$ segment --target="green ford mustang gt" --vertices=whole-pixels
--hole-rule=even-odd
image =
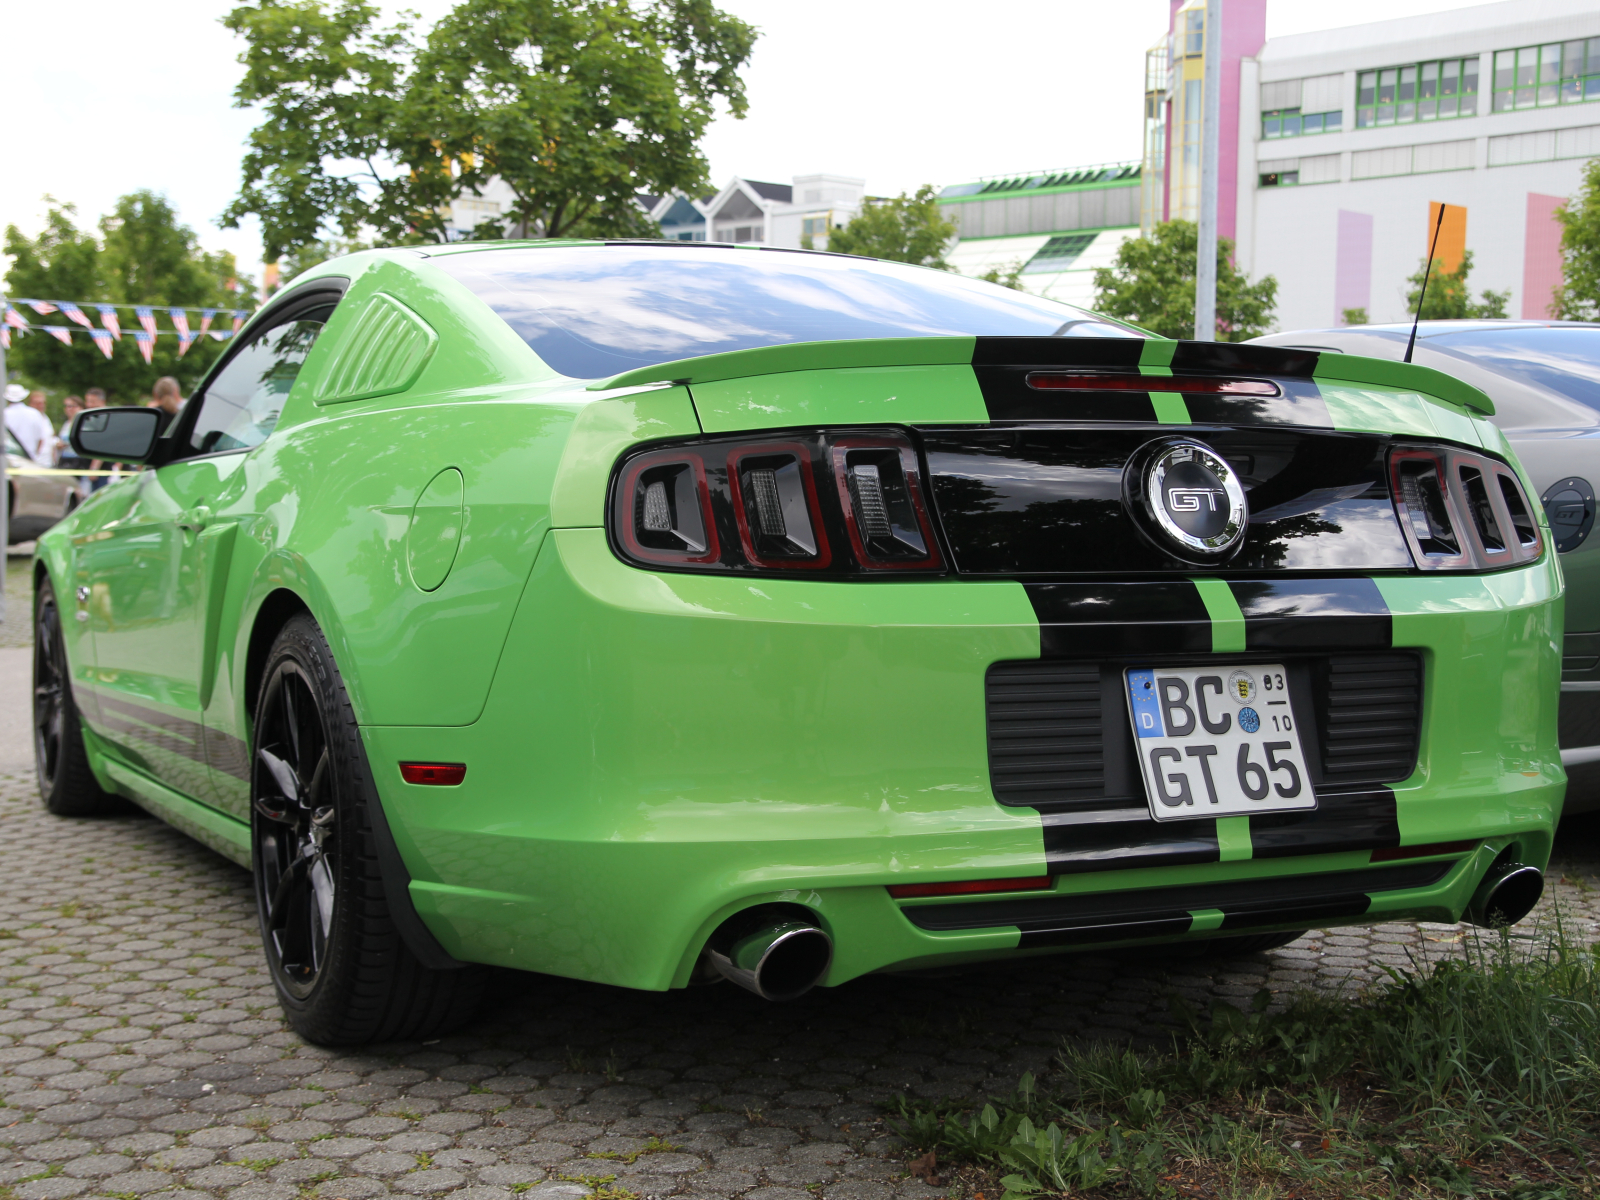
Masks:
[[[98,494],[39,542],[35,602],[38,778],[52,812],[87,815],[131,800],[254,870],[265,949],[285,1012],[304,1036],[325,1043],[420,1035],[467,1014],[488,964],[658,990],[726,977],[774,1000],[862,975],[1120,944],[1203,938],[1236,949],[1281,944],[1308,927],[1396,919],[1517,921],[1537,900],[1565,783],[1556,736],[1562,582],[1543,517],[1482,393],[1438,371],[1346,355],[1160,339],[1079,310],[949,274],[843,256],[723,246],[567,241],[364,252],[316,267],[259,312],[163,437],[149,409],[86,412],[73,433],[81,454],[149,468]]]

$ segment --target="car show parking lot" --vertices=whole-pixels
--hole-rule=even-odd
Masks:
[[[1173,948],[990,965],[955,975],[872,976],[775,1007],[727,985],[658,994],[508,972],[496,976],[482,1014],[462,1031],[438,1040],[337,1051],[304,1044],[282,1021],[264,964],[247,873],[172,829],[143,815],[67,821],[44,813],[27,762],[0,762],[0,837],[8,850],[0,897],[0,1185],[19,1200],[128,1195],[226,1195],[237,1200],[454,1194],[474,1200],[572,1196],[612,1187],[641,1196],[748,1197],[755,1200],[878,1200],[943,1194],[908,1175],[879,1104],[899,1093],[928,1098],[1010,1092],[1022,1072],[1047,1069],[1060,1038],[1142,1039],[1162,1036],[1168,992],[1243,1003],[1260,989],[1361,988],[1388,966],[1458,954],[1467,928],[1399,923],[1309,935],[1282,950],[1232,959],[1180,958]],[[1568,933],[1592,942],[1600,919],[1600,826],[1590,817],[1562,828],[1545,899],[1520,936],[1560,913]],[[22,576],[14,559],[0,694],[26,694]]]

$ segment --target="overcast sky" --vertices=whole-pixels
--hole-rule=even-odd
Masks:
[[[719,119],[704,141],[714,183],[735,175],[786,182],[795,174],[828,171],[863,177],[873,194],[893,194],[929,182],[943,185],[983,176],[1137,158],[1144,50],[1165,30],[1166,0],[938,0],[913,6],[900,0],[722,0],[722,6],[762,30],[746,79],[751,107],[745,120]],[[0,225],[16,224],[31,235],[41,226],[45,194],[76,205],[85,223],[98,218],[120,194],[146,187],[165,193],[209,249],[232,249],[247,272],[258,273],[260,248],[254,229],[219,230],[215,220],[237,188],[242,147],[255,115],[231,106],[240,46],[217,21],[233,5],[223,0],[78,0],[65,6],[8,3],[0,75],[14,101],[8,145],[0,181]],[[1454,8],[1443,0],[1269,0],[1269,37]],[[388,9],[415,8],[428,20],[449,9],[449,0],[384,1]]]

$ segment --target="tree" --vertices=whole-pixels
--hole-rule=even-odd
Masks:
[[[652,233],[633,199],[638,192],[705,191],[708,167],[697,145],[719,102],[740,118],[747,106],[738,70],[749,60],[755,29],[700,0],[462,0],[419,45],[406,24],[377,28],[377,5],[355,0],[259,0],[233,9],[224,23],[246,39],[245,76],[235,93],[239,106],[261,105],[264,121],[251,135],[241,191],[223,215],[231,225],[251,213],[261,218],[266,259],[324,240],[328,233],[392,243],[445,240],[447,204],[499,178],[516,197],[501,226],[478,226],[484,234],[552,237]]]
[[[1025,264],[1023,260],[1014,260],[1009,263],[992,267],[978,276],[980,280],[997,284],[1013,290],[1025,290],[1020,280]]]
[[[1473,263],[1473,251],[1466,250],[1455,272],[1444,271],[1442,259],[1422,260],[1417,270],[1407,281],[1411,286],[1407,296],[1408,313],[1416,313],[1425,272],[1428,280],[1426,294],[1422,301],[1421,319],[1505,318],[1511,293],[1509,289],[1499,292],[1485,289],[1478,303],[1472,302],[1467,282]]]
[[[829,252],[859,255],[949,270],[944,254],[956,232],[955,225],[940,215],[935,187],[923,184],[911,197],[904,193],[893,199],[867,201],[860,212],[845,226],[831,230],[828,239]]]
[[[1120,245],[1113,267],[1095,269],[1095,308],[1107,315],[1129,321],[1167,337],[1191,338],[1194,330],[1198,230],[1195,222],[1176,220],[1157,225],[1152,236],[1127,239]],[[1218,340],[1239,341],[1264,334],[1271,326],[1278,284],[1270,274],[1252,284],[1233,266],[1233,242],[1219,236],[1216,303]]]
[[[1364,306],[1341,309],[1341,315],[1342,323],[1347,326],[1361,326],[1369,323],[1368,309]]]
[[[1586,164],[1580,193],[1555,211],[1562,228],[1563,281],[1554,291],[1551,308],[1558,319],[1600,321],[1600,158]]]
[[[203,252],[192,230],[178,223],[173,207],[159,194],[143,190],[120,198],[111,213],[99,221],[99,237],[76,226],[74,206],[51,202],[44,229],[31,239],[13,225],[6,228],[5,252],[13,261],[4,279],[7,296],[43,299],[233,309],[250,306],[252,291],[239,281],[232,254]],[[187,392],[225,347],[209,339],[198,340],[180,359],[176,337],[158,337],[150,366],[145,364],[133,339],[125,334],[108,361],[88,337],[77,334],[69,347],[36,331],[14,341],[6,364],[30,384],[78,392],[95,385],[106,389],[112,403],[136,403],[160,375],[175,375]],[[131,312],[123,310],[118,314],[124,327],[138,328]],[[49,324],[71,325],[65,318],[51,316]]]

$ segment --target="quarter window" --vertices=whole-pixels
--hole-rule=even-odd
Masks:
[[[1494,59],[1492,111],[1500,112],[1518,109],[1600,100],[1600,37],[1496,51]]]
[[[1356,129],[1476,115],[1479,80],[1479,58],[1471,57],[1432,61],[1362,72],[1357,77]]]
[[[247,449],[260,444],[273,432],[288,395],[303,364],[332,310],[332,305],[311,310],[264,331],[238,352],[206,388],[189,439],[189,454],[201,454]]]

